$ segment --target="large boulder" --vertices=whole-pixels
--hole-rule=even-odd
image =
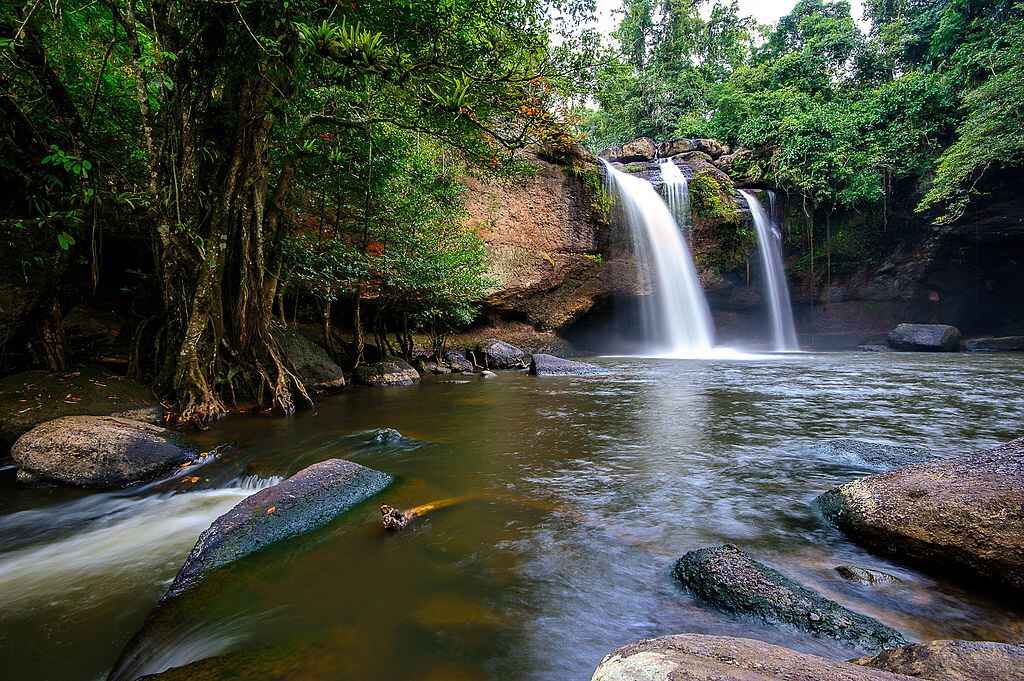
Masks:
[[[1024,645],[958,640],[938,640],[915,644],[883,651],[874,657],[855,659],[852,663],[911,677],[941,681],[986,681],[1024,679]]]
[[[937,324],[912,324],[904,323],[899,325],[888,334],[888,343],[893,349],[908,351],[954,352],[959,350],[961,335],[959,330],[953,326]]]
[[[343,371],[334,361],[326,350],[293,329],[279,334],[279,341],[286,355],[307,388],[317,391],[333,391],[344,387],[346,383]]]
[[[175,442],[173,432],[152,424],[116,417],[70,416],[43,423],[20,437],[12,449],[12,457],[19,470],[19,479],[28,482],[38,481],[89,488],[114,489],[156,477],[190,460],[189,450]]]
[[[412,385],[420,380],[420,376],[416,369],[400,358],[390,357],[379,362],[363,364],[355,369],[354,376],[356,382],[367,386],[399,386]]]
[[[844,438],[825,441],[815,446],[816,451],[834,461],[885,470],[889,470],[909,465],[927,462],[943,454],[931,450]]]
[[[775,570],[753,559],[733,544],[704,548],[687,553],[676,563],[673,573],[678,580],[700,599],[726,611],[757,617],[767,622],[787,624],[806,631],[815,636],[835,639],[864,650],[874,651],[905,644],[906,640],[900,633],[870,617],[852,611],[803,586]]]
[[[446,352],[444,356],[446,362],[450,368],[454,373],[473,373],[476,367],[466,356],[463,352],[451,350]]]
[[[514,369],[525,368],[527,355],[524,351],[506,342],[496,339],[488,339],[478,345],[476,349],[476,360],[489,369]]]
[[[1024,592],[1024,442],[1023,438],[986,451],[903,468],[887,473],[858,479],[823,494],[815,501],[822,513],[855,541],[871,549],[936,571],[980,579],[991,586],[997,584]]]
[[[531,360],[529,374],[537,376],[585,376],[604,375],[609,372],[601,366],[569,360],[546,354],[533,354]]]
[[[1024,336],[1005,336],[1003,337],[995,337],[977,338],[968,340],[964,342],[965,349],[969,352],[1024,352]]]
[[[280,541],[308,532],[327,524],[339,515],[386,488],[393,481],[390,475],[342,459],[331,459],[307,467],[282,482],[251,495],[213,522],[200,537],[162,600],[176,597],[200,582],[209,572]]]
[[[28,371],[0,378],[0,455],[24,433],[41,423],[66,416],[88,415],[95,416],[115,415],[159,424],[162,420],[163,410],[150,389],[129,379],[96,368],[84,368],[66,374],[43,371]]]
[[[605,657],[597,668],[591,681],[912,681],[909,677],[797,652],[783,647],[749,639],[695,634],[683,634],[639,641],[622,647]]]
[[[641,137],[622,145],[619,155],[615,160],[621,163],[628,163],[646,161],[652,161],[658,157],[658,150],[657,146],[651,138]]]

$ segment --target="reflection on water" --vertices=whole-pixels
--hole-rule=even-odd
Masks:
[[[1024,633],[1021,613],[858,549],[818,518],[808,504],[819,492],[858,476],[885,469],[884,457],[859,456],[822,443],[846,437],[947,452],[989,446],[1016,436],[1024,415],[1024,379],[1013,356],[810,354],[712,362],[600,357],[613,374],[599,378],[534,378],[512,372],[492,381],[430,382],[408,388],[351,391],[293,419],[234,418],[197,437],[201,446],[234,445],[202,470],[203,482],[244,475],[286,475],[323,458],[346,457],[397,476],[395,486],[325,528],[247,559],[216,575],[152,620],[139,650],[139,668],[151,671],[228,649],[234,652],[216,663],[237,673],[286,669],[303,679],[587,679],[604,653],[633,638],[691,631],[751,636],[830,656],[849,657],[853,651],[799,632],[716,613],[691,600],[668,576],[673,561],[689,549],[729,540],[804,583],[918,638],[950,637],[1019,640]],[[92,680],[108,669],[155,602],[201,529],[245,494],[222,483],[198,491],[109,497],[60,491],[0,490],[0,650],[11,677]],[[401,532],[386,535],[378,526],[377,503],[403,507],[462,494],[473,499],[417,521]],[[904,580],[882,589],[844,582],[833,570],[843,562],[885,570]],[[378,435],[383,427],[397,428],[405,438]]]

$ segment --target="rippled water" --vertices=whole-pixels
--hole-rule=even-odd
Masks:
[[[865,553],[820,520],[808,504],[823,490],[884,467],[820,444],[833,437],[930,448],[940,455],[994,444],[1023,434],[1024,392],[1021,358],[1007,355],[801,354],[740,361],[597,359],[614,371],[610,378],[537,378],[512,372],[490,381],[452,376],[405,389],[353,390],[293,419],[232,418],[196,439],[203,448],[230,442],[215,461],[194,472],[200,483],[182,479],[132,494],[92,495],[55,490],[16,490],[7,475],[0,492],[0,678],[99,679],[144,620],[202,528],[246,494],[238,477],[286,475],[326,457],[345,457],[396,475],[396,485],[324,529],[246,559],[220,573],[153,618],[129,665],[140,674],[224,652],[226,667],[257,677],[274,671],[313,681],[360,679],[588,679],[600,658],[617,645],[641,637],[689,631],[751,636],[842,659],[857,653],[841,644],[715,612],[694,601],[669,577],[672,564],[684,551],[729,541],[812,587],[918,638],[954,637],[1020,641],[1024,633],[1024,616],[988,598]],[[378,528],[376,504],[385,502],[402,508],[462,494],[472,498],[389,536]],[[905,581],[882,589],[850,585],[832,571],[842,562],[884,569]],[[408,440],[379,442],[369,430],[396,427]]]

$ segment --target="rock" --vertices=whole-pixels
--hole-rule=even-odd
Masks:
[[[824,515],[855,541],[873,550],[940,572],[982,580],[990,585],[998,584],[1024,592],[1024,474],[1024,441],[1023,437],[990,450],[903,468],[888,473],[861,478],[823,494],[815,502]]]
[[[938,324],[910,324],[904,323],[897,326],[888,336],[888,344],[894,349],[906,351],[954,352],[959,350],[961,334],[956,327]]]
[[[726,611],[758,617],[768,622],[788,624],[817,636],[839,640],[861,649],[874,651],[907,643],[900,633],[870,617],[852,611],[799,584],[773,569],[753,559],[732,544],[694,550],[685,555],[675,564],[673,575],[699,598]]]
[[[713,159],[729,154],[730,150],[728,146],[717,140],[704,138],[706,139],[696,139],[692,140],[692,150],[699,151],[705,153]]]
[[[746,149],[740,149],[731,153],[727,153],[722,155],[715,160],[715,164],[719,169],[728,174],[732,175],[736,168],[737,163],[747,162],[752,158],[752,153]]]
[[[693,139],[683,138],[678,138],[662,143],[658,145],[658,156],[662,158],[667,158],[688,152],[697,150]]]
[[[371,443],[380,444],[400,442],[404,441],[404,436],[397,429],[391,428],[379,428],[369,432],[369,440]]]
[[[503,341],[495,339],[488,339],[480,344],[476,350],[477,357],[487,369],[518,369],[526,367],[526,353],[522,350]]]
[[[497,374],[493,372],[488,370],[480,371],[480,378],[485,379],[489,379],[496,378]]]
[[[28,371],[0,378],[0,452],[12,445],[19,436],[41,423],[66,416],[85,415],[100,416],[133,414],[130,418],[158,423],[162,421],[163,411],[150,389],[128,379],[95,368],[82,368],[81,370],[62,374],[43,371]],[[139,418],[144,412],[149,418]]]
[[[63,323],[67,353],[72,356],[84,359],[90,359],[111,354],[127,358],[129,342],[124,333],[124,321],[115,311],[95,308],[85,305],[79,305],[70,310],[64,318]]]
[[[583,376],[604,375],[608,373],[607,369],[591,364],[569,360],[546,354],[533,354],[530,365],[529,374],[536,376]]]
[[[645,137],[641,137],[622,145],[619,156],[615,160],[621,163],[627,163],[645,161],[652,161],[658,157],[658,150],[653,140]]]
[[[968,340],[964,343],[965,349],[969,352],[1024,352],[1024,336],[1005,336],[1003,337],[995,337],[977,338]]]
[[[876,344],[861,344],[856,347],[856,351],[867,352],[888,352],[892,350],[888,345]]]
[[[898,583],[901,579],[882,571],[851,565],[840,565],[835,568],[835,571],[846,580],[856,582],[868,586],[875,586]]]
[[[70,416],[43,423],[20,437],[12,449],[12,457],[19,469],[19,478],[25,481],[39,481],[81,487],[101,489],[115,489],[155,477],[191,460],[189,451],[174,441],[172,432],[159,426],[118,417]]]
[[[603,659],[590,681],[911,681],[908,677],[797,652],[786,648],[750,639],[694,634],[683,634],[640,641],[621,647]]]
[[[444,356],[446,361],[451,369],[453,373],[474,373],[475,367],[471,361],[467,359],[464,353],[455,351],[447,351]]]
[[[346,460],[330,459],[305,468],[282,482],[251,495],[213,522],[199,538],[162,600],[167,600],[179,595],[201,581],[209,572],[280,541],[308,532],[327,524],[339,515],[386,488],[392,481],[391,476]]]
[[[854,659],[852,663],[910,677],[940,681],[999,681],[1024,680],[1024,646],[1012,644],[957,640],[937,640],[886,650],[874,657]]]
[[[346,383],[343,371],[334,361],[326,350],[295,330],[284,330],[277,335],[284,352],[293,365],[299,377],[308,389],[319,391],[333,391],[344,387]]]
[[[835,439],[826,441],[816,446],[816,449],[826,456],[845,462],[889,470],[900,467],[929,461],[942,454],[925,449],[850,439]]]
[[[363,364],[355,369],[354,378],[360,384],[371,386],[387,386],[412,385],[420,380],[419,373],[410,365],[402,359],[392,357],[375,363]]]
[[[602,150],[598,155],[598,157],[604,159],[612,161],[619,159],[622,155],[622,145],[613,145]]]

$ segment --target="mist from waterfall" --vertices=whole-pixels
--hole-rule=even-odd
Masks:
[[[768,298],[772,328],[772,339],[773,349],[777,351],[799,351],[799,345],[796,335],[792,311],[791,301],[782,258],[782,241],[781,234],[774,221],[768,214],[763,205],[751,191],[740,190],[750,209],[756,229],[764,283]]]
[[[663,195],[668,206],[681,229],[692,239],[692,228],[690,198],[688,180],[677,165],[670,159],[664,159],[660,165],[660,169],[663,182]]]
[[[713,330],[709,308],[688,246],[669,208],[650,182],[615,169],[610,163],[602,160],[607,170],[608,183],[631,233],[639,271],[650,276],[651,295],[644,297],[642,313],[646,340],[649,344],[645,352],[656,356],[681,357],[708,353],[713,347]]]

